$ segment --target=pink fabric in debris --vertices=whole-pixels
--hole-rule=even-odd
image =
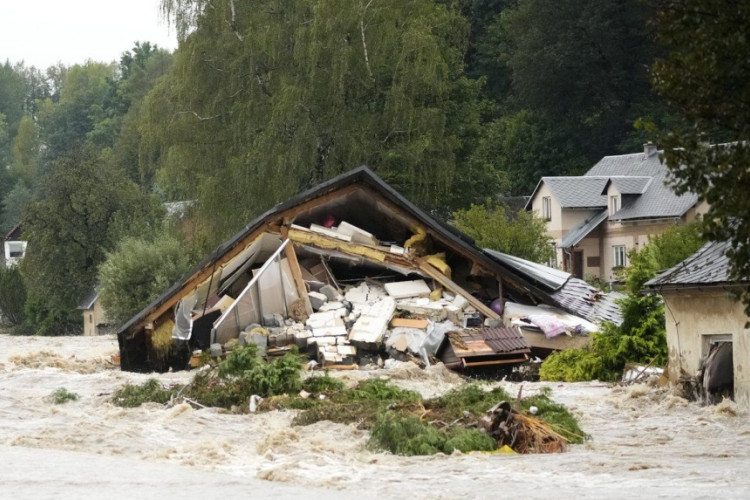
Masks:
[[[530,315],[528,319],[545,333],[546,338],[553,338],[566,332],[566,325],[555,317],[550,315]]]

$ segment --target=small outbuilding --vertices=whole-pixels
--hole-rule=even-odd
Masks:
[[[106,313],[101,304],[99,298],[99,292],[93,289],[79,304],[77,309],[82,311],[83,321],[84,326],[83,331],[84,336],[94,336],[112,333],[115,331],[113,327],[107,318]]]
[[[20,261],[24,258],[27,246],[27,242],[23,237],[23,232],[22,227],[19,223],[12,228],[4,237],[4,257],[5,265],[9,268],[20,263]]]
[[[676,384],[686,380],[697,380],[708,402],[718,402],[725,396],[731,397],[738,405],[750,407],[750,330],[746,327],[749,320],[739,295],[748,285],[748,281],[731,279],[729,262],[726,252],[730,245],[726,242],[709,242],[687,259],[648,282],[646,286],[660,293],[664,297],[667,339],[669,354],[667,373],[670,381]]]

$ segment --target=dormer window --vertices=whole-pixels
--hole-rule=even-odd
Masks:
[[[620,198],[619,194],[614,196],[610,196],[609,198],[610,202],[609,205],[610,211],[610,215],[613,215],[620,210]]]
[[[542,198],[542,216],[544,220],[550,221],[552,217],[551,197],[547,196]]]

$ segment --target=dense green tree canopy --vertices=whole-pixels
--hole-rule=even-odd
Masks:
[[[552,241],[546,235],[546,222],[533,213],[523,210],[514,215],[508,214],[503,206],[492,203],[488,203],[484,205],[473,205],[467,210],[460,210],[454,213],[456,227],[473,238],[477,246],[495,250],[535,262],[544,263],[550,260],[554,255]]]
[[[495,21],[486,28],[485,43],[481,48],[487,78],[494,78],[497,93],[491,96],[500,103],[499,116],[486,130],[492,135],[484,136],[496,145],[495,167],[507,173],[511,180],[511,193],[529,194],[541,175],[579,175],[604,155],[637,151],[649,136],[634,129],[634,125],[641,117],[662,123],[666,115],[651,93],[647,69],[658,50],[647,24],[653,11],[646,3],[633,0],[525,0],[504,7]]]
[[[655,2],[659,9],[656,26],[660,39],[669,50],[668,56],[658,61],[653,68],[654,87],[685,119],[687,127],[662,130],[665,160],[671,171],[678,192],[696,192],[711,205],[705,218],[707,237],[719,240],[732,240],[731,258],[735,273],[744,278],[750,278],[750,198],[747,194],[750,189],[750,63],[750,39],[747,34],[750,23],[750,2],[715,2],[708,0],[692,0]]]
[[[256,2],[216,1],[197,18],[195,30],[184,40],[170,75],[148,97],[147,139],[152,145],[160,183],[171,197],[199,199],[201,218],[222,237],[242,226],[252,214],[327,178],[365,163],[415,202],[430,206],[450,197],[464,136],[478,132],[477,85],[463,74],[463,59],[469,26],[457,10],[430,0],[327,1],[297,0],[271,0]],[[185,7],[197,7],[201,2],[166,2],[180,25]]]
[[[161,294],[187,271],[191,262],[190,256],[180,241],[170,236],[160,235],[151,240],[141,237],[127,237],[119,243],[117,249],[107,255],[106,261],[100,266],[98,276],[102,305],[107,312],[108,319],[118,325],[123,324]]]
[[[153,204],[138,188],[121,173],[109,168],[92,150],[77,150],[62,158],[44,181],[43,198],[29,205],[23,221],[24,233],[29,241],[26,257],[22,263],[22,270],[30,291],[51,307],[62,308],[74,308],[77,303],[93,286],[97,267],[104,259],[105,252],[113,248],[115,242],[145,226],[154,210]]]

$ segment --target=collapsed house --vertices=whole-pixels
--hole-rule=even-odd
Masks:
[[[386,357],[417,357],[427,363],[437,357],[453,368],[521,363],[528,360],[533,349],[549,350],[568,347],[567,338],[579,337],[585,341],[599,320],[619,321],[619,313],[611,298],[568,274],[504,254],[475,247],[472,239],[451,227],[438,222],[395,191],[365,166],[328,181],[278,205],[257,218],[117,331],[123,371],[160,371],[184,368],[193,353],[205,350],[218,357],[240,344],[253,343],[266,355],[282,354],[295,344],[326,366],[341,368],[380,362]]]
[[[688,258],[649,281],[645,286],[661,294],[665,303],[666,336],[669,357],[666,371],[670,382],[681,385],[696,382],[700,393],[708,403],[719,402],[725,396],[733,399],[742,407],[750,407],[750,383],[745,375],[750,349],[750,335],[747,325],[750,320],[739,297],[747,288],[749,281],[731,278],[730,263],[726,254],[731,245],[727,242],[709,242]]]

